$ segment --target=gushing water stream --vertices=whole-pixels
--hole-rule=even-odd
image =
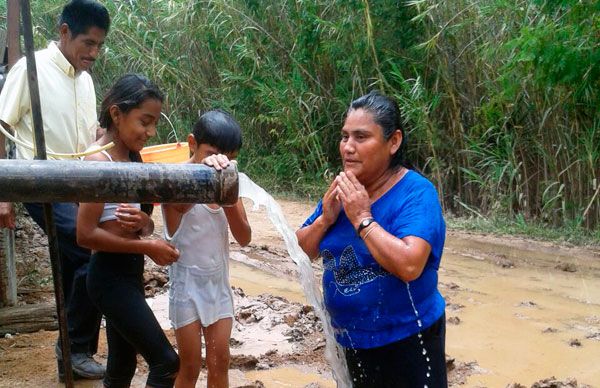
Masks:
[[[239,172],[239,196],[250,199],[253,203],[253,210],[258,210],[261,206],[266,209],[267,215],[284,240],[288,253],[298,267],[302,286],[308,302],[315,308],[315,312],[322,322],[326,341],[326,348],[325,355],[332,369],[333,375],[339,388],[348,388],[352,386],[342,349],[335,340],[329,317],[324,307],[322,294],[314,280],[315,276],[308,257],[300,247],[294,231],[288,224],[278,203],[266,191],[256,184],[245,174]]]

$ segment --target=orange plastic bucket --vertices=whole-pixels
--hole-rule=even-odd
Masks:
[[[140,152],[143,162],[160,163],[179,163],[184,162],[190,158],[189,147],[187,142],[182,142],[180,143],[173,143],[144,147]]]

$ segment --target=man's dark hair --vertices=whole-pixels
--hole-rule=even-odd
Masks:
[[[59,20],[59,26],[63,24],[67,24],[71,33],[73,38],[80,34],[87,32],[90,27],[96,27],[103,30],[108,33],[110,25],[110,17],[108,11],[103,5],[96,1],[90,0],[72,0],[64,7]]]

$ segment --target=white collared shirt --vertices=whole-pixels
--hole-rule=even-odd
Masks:
[[[51,42],[47,48],[36,52],[35,56],[36,60],[42,117],[47,151],[58,153],[68,153],[83,152],[95,141],[97,122],[95,89],[90,75],[84,71],[78,73],[62,53],[55,42]],[[26,58],[21,58],[10,71],[0,96],[0,119],[12,127],[17,138],[35,146],[31,105],[27,75]],[[34,151],[17,144],[17,159],[33,159]]]

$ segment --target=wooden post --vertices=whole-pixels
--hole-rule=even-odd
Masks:
[[[15,235],[13,230],[7,229],[2,229],[2,243],[0,247],[0,307],[7,306],[14,306],[17,302],[16,262],[15,257]]]
[[[0,307],[5,306],[14,306],[17,302],[16,266],[15,249],[15,235],[13,230],[7,229],[0,229]],[[8,50],[8,71],[21,56],[19,34],[19,0],[7,0],[7,19],[6,46]],[[0,134],[0,160],[7,157],[6,147],[7,143],[4,135]]]
[[[43,207],[53,277],[54,291],[58,317],[62,357],[62,363],[65,374],[65,387],[70,388],[74,387],[74,383],[71,359],[71,352],[67,326],[62,277],[62,269],[58,241],[58,237],[51,203],[45,203]],[[47,159],[44,130],[39,92],[33,35],[30,4],[29,0],[20,0],[24,42],[27,67],[27,78],[30,96],[35,145],[35,159],[43,160]]]
[[[7,0],[7,36],[8,58],[9,70],[21,56],[21,50],[19,36],[20,36],[19,29],[20,24],[19,21],[19,0]]]

